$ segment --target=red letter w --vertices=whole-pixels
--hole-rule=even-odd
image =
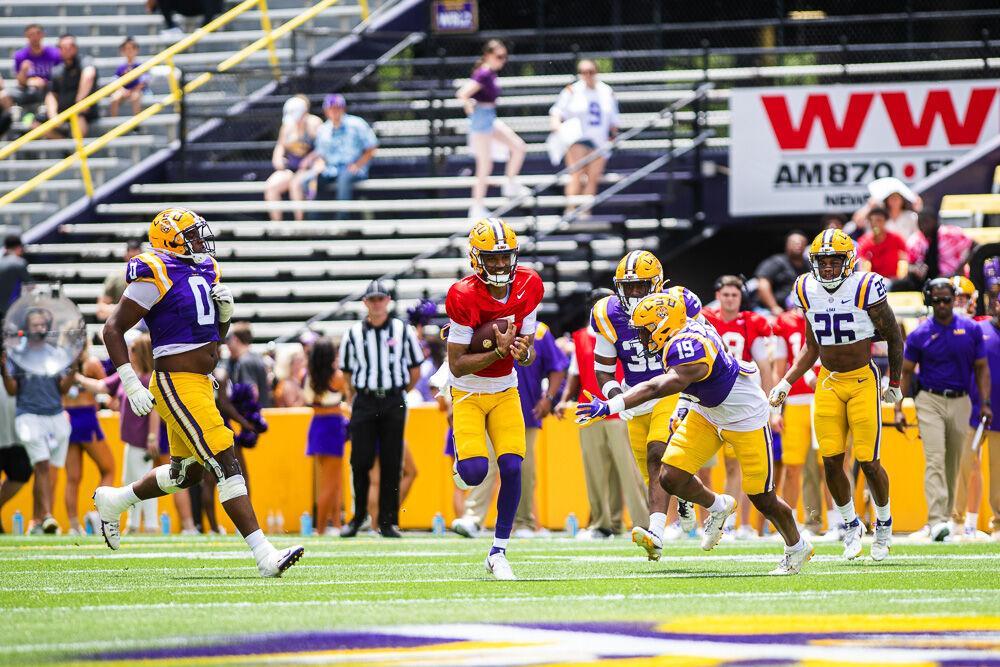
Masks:
[[[969,145],[977,143],[996,93],[996,88],[978,88],[971,91],[964,122],[959,122],[949,89],[928,91],[925,104],[918,124],[915,123],[905,92],[880,93],[901,147],[927,146],[936,116],[940,117],[949,145]]]
[[[833,113],[828,95],[808,95],[799,127],[793,126],[786,97],[781,95],[765,96],[761,98],[779,145],[784,150],[801,150],[806,148],[814,123],[818,119],[822,127],[828,147],[832,149],[854,148],[874,97],[874,93],[855,93],[850,95],[842,126],[838,125]]]

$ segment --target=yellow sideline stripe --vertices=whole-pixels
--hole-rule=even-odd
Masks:
[[[677,632],[690,633],[696,627],[699,634],[734,634],[733,620],[738,619],[738,634],[767,634],[857,632],[873,633],[882,632],[985,631],[1000,631],[1000,616],[952,615],[945,616],[897,614],[834,614],[830,615],[790,614],[749,616],[741,615],[737,617],[725,615],[679,617],[657,626],[655,631],[669,633]]]

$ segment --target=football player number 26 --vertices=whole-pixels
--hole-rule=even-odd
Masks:
[[[844,325],[853,324],[853,313],[815,313],[816,325],[814,332],[818,344],[823,345],[832,344],[836,345],[855,341],[855,336],[852,328],[845,328]]]
[[[216,316],[214,303],[211,297],[211,293],[210,288],[206,280],[201,276],[192,276],[188,278],[188,282],[193,294],[197,313],[197,320],[199,325],[214,325],[216,321]]]

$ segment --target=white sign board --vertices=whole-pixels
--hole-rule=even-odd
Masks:
[[[894,176],[911,185],[972,148],[1000,134],[1000,91],[996,80],[923,83],[846,85],[732,89],[731,98],[729,209],[732,216],[837,212],[853,211],[868,201],[867,184],[879,177]]]

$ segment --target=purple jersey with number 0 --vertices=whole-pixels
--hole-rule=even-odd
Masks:
[[[184,259],[168,253],[147,252],[130,259],[126,267],[126,282],[148,282],[154,284],[160,293],[158,299],[144,318],[150,333],[155,356],[170,354],[172,349],[178,351],[180,346],[194,346],[220,340],[215,305],[211,296],[211,286],[219,282],[220,272],[216,259],[206,256],[198,262]]]

